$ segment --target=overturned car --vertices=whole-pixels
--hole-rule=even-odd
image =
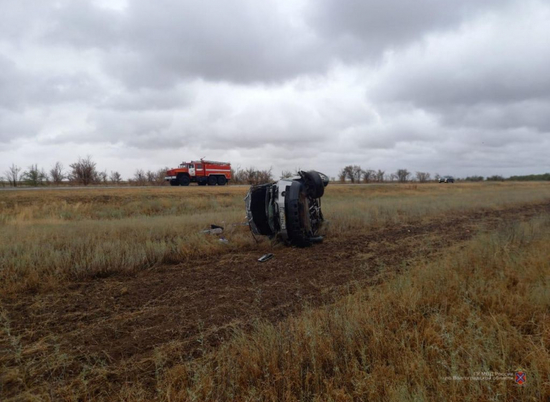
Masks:
[[[303,247],[322,241],[319,231],[324,220],[321,208],[321,198],[329,181],[327,176],[319,172],[313,171],[300,171],[296,178],[282,179],[276,182],[252,186],[245,199],[247,217],[251,231],[255,234],[268,236],[272,238],[277,238],[288,244]]]

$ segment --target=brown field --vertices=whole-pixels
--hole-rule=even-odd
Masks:
[[[550,263],[550,186],[545,183],[506,183],[328,186],[322,207],[328,221],[325,243],[306,249],[287,248],[262,239],[254,240],[244,223],[244,187],[108,189],[0,192],[0,400],[269,400],[348,401],[357,400],[543,400],[550,396]],[[479,372],[513,372],[520,367],[527,372],[527,384],[519,386],[512,381],[448,380],[451,376],[467,377]],[[216,236],[199,233],[210,224],[225,225],[226,244]],[[268,251],[276,256],[262,265],[256,259]]]

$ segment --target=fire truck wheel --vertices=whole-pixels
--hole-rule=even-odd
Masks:
[[[170,180],[170,185],[173,186],[179,186],[179,184],[177,180]]]
[[[209,176],[208,179],[208,185],[213,186],[217,184],[217,180],[216,176]]]
[[[184,175],[183,175],[179,177],[180,185],[183,186],[189,186],[190,182],[190,178],[188,176]]]
[[[227,182],[227,180],[225,176],[218,176],[217,180],[217,184],[221,186],[224,186]]]

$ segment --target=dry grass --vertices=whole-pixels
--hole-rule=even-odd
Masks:
[[[221,252],[228,249],[238,248],[253,241],[247,232],[231,225],[245,221],[242,207],[243,189],[232,188],[215,191],[200,191],[196,188],[189,188],[178,191],[163,188],[153,189],[141,189],[41,191],[0,194],[4,208],[0,214],[0,287],[6,291],[37,290],[54,286],[68,279],[76,279],[86,276],[106,276],[113,273],[153,267],[159,264],[182,262],[199,254]],[[199,232],[212,223],[227,226],[232,242],[228,245],[220,243],[216,237],[206,236]]]
[[[500,232],[483,235],[435,263],[418,266],[378,287],[362,290],[333,305],[309,311],[277,325],[259,323],[251,333],[240,333],[214,353],[202,359],[167,369],[157,387],[163,400],[332,401],[382,400],[395,401],[421,401],[442,400],[465,401],[500,400],[547,400],[550,396],[550,247],[550,220],[549,216],[509,227]],[[479,377],[480,372],[509,373],[510,379],[481,381],[464,377]],[[527,372],[527,384],[521,387],[514,383],[513,374],[519,367]]]
[[[57,286],[65,280],[81,278],[85,276],[105,276],[120,272],[129,272],[162,264],[182,262],[197,255],[218,253],[253,245],[253,240],[245,228],[232,225],[244,222],[244,197],[247,187],[206,188],[202,187],[176,188],[162,188],[21,191],[0,193],[0,289],[5,292],[17,292],[21,290],[38,290]],[[550,197],[550,187],[545,183],[475,183],[471,184],[381,185],[355,186],[337,185],[329,186],[323,199],[325,216],[331,221],[328,227],[329,235],[336,235],[351,230],[367,230],[382,225],[403,222],[411,223],[450,211],[463,211],[482,208],[499,208],[507,205],[541,201]],[[201,235],[200,230],[213,223],[232,228],[227,234],[230,238],[229,245],[220,243],[217,238]]]
[[[157,347],[151,356],[113,363],[109,357],[63,348],[62,340],[50,333],[34,337],[48,326],[14,329],[7,310],[0,303],[0,399],[8,396],[15,400],[161,400],[166,401],[263,400],[267,401],[430,400],[543,400],[550,397],[550,291],[550,217],[541,217],[525,223],[511,224],[458,246],[437,262],[419,264],[377,286],[358,290],[334,304],[312,309],[277,324],[257,322],[251,331],[237,330],[232,339],[199,359],[187,361],[177,341]],[[43,291],[75,279],[133,271],[181,261],[201,255],[239,251],[254,244],[246,228],[235,226],[227,235],[231,242],[227,245],[197,232],[212,223],[238,224],[244,220],[243,198],[247,188],[191,188],[110,189],[12,192],[0,193],[0,293],[5,294],[34,290]],[[346,235],[350,229],[366,231],[385,225],[434,219],[443,214],[549,200],[550,188],[546,183],[487,183],[479,184],[431,185],[331,186],[322,201],[330,236]],[[521,366],[527,373],[527,384],[521,388],[512,381],[452,380],[452,376],[469,377],[478,372],[512,372]],[[64,303],[62,291],[29,296],[33,303]]]
[[[447,212],[457,213],[482,209],[497,209],[512,205],[543,201],[550,197],[550,185],[542,182],[538,183],[482,183],[438,184],[370,185],[357,186],[347,185],[330,187],[327,196],[323,200],[323,210],[337,233],[346,230],[361,230],[388,224],[413,223]]]

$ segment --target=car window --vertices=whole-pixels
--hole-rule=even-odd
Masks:
[[[202,164],[197,164],[196,167],[198,169],[202,169]]]

